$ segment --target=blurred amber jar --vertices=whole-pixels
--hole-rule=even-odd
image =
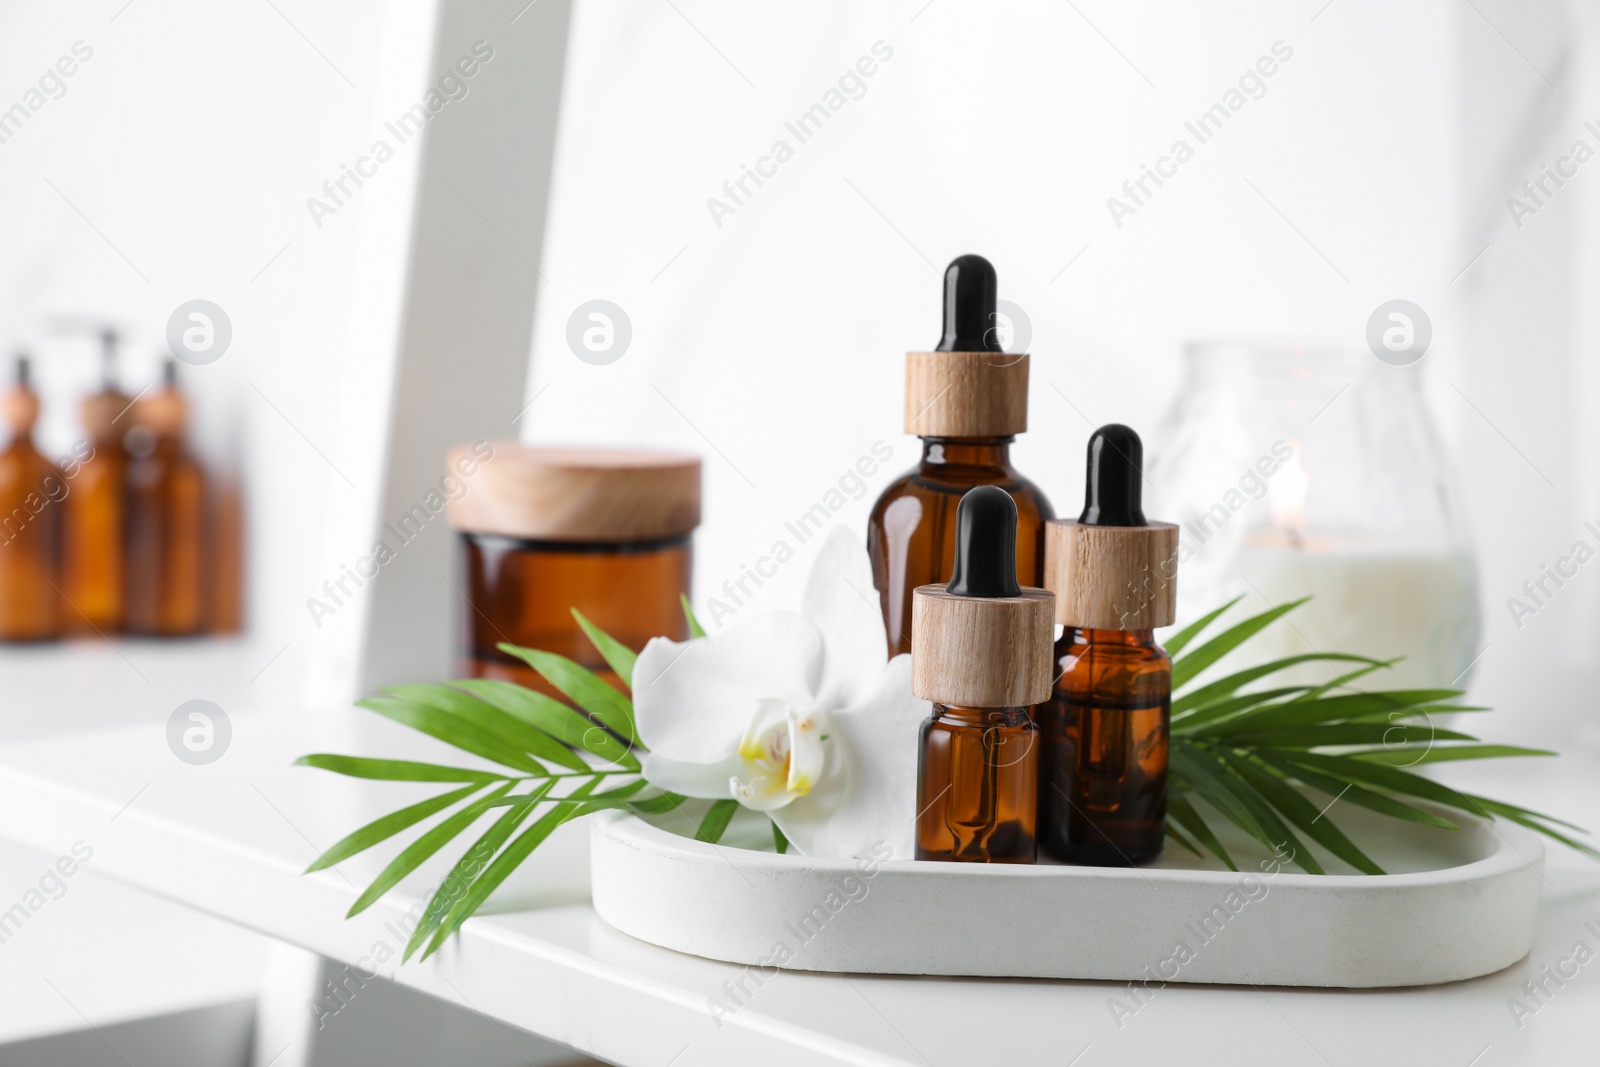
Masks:
[[[506,679],[553,694],[554,690],[521,661],[497,649],[502,642],[561,654],[585,666],[613,684],[621,684],[576,623],[572,608],[636,652],[655,636],[686,640],[689,629],[679,601],[691,587],[691,534],[700,521],[700,460],[691,455],[653,451],[532,447],[500,442],[453,449],[448,460],[451,472],[460,475],[466,489],[450,506],[451,523],[459,533],[462,589],[470,603],[461,612],[460,670],[468,676]]]

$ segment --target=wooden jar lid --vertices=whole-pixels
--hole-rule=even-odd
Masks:
[[[627,543],[687,536],[699,523],[701,515],[701,459],[688,454],[646,450],[532,447],[506,441],[451,448],[448,458],[449,473],[458,476],[465,490],[448,505],[451,524],[458,530],[540,540]]]
[[[1175,620],[1176,579],[1179,527],[1170,523],[1154,522],[1138,527],[1088,526],[1073,520],[1051,520],[1046,523],[1045,548],[1045,583],[1056,595],[1055,621],[1071,627],[1117,630],[1145,629],[1171,625]]]
[[[1052,653],[1054,638],[1053,593],[1024,586],[1018,596],[989,598],[952,595],[940,583],[917,587],[913,594],[912,641],[912,691],[917,697],[948,705],[977,708],[1019,707],[1041,703],[1049,698],[1053,680]]]
[[[1027,430],[1029,356],[992,352],[933,352],[907,352],[905,402],[905,432],[924,437],[976,437],[1016,435]]]

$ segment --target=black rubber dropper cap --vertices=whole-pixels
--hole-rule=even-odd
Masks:
[[[18,387],[27,388],[31,386],[31,367],[29,355],[20,352],[15,355],[15,383]]]
[[[997,305],[997,277],[993,266],[981,256],[969,254],[960,256],[950,262],[944,275],[943,314],[943,336],[934,351],[951,352],[1003,351],[995,329]]]
[[[971,597],[1014,597],[1020,594],[1015,562],[1018,515],[1015,501],[1002,489],[993,485],[976,487],[964,494],[958,506],[956,551],[952,578],[946,588],[951,595]]]
[[[1134,430],[1122,424],[1109,424],[1099,428],[1092,434],[1088,444],[1084,508],[1078,520],[1083,525],[1126,527],[1147,525],[1142,509],[1142,442]]]
[[[177,360],[168,357],[163,364],[163,383],[166,387],[173,388],[177,387]]]
[[[102,347],[101,353],[102,365],[102,388],[106,391],[116,391],[116,359],[118,340],[118,333],[109,327],[104,327],[98,332]]]

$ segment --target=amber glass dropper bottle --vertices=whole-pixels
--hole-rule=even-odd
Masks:
[[[58,568],[60,507],[58,502],[65,487],[55,466],[39,452],[31,437],[41,409],[38,397],[31,387],[28,358],[17,356],[15,382],[0,402],[0,412],[10,433],[10,441],[0,454],[0,641],[35,641],[52,639],[59,634],[61,612]]]
[[[63,572],[65,594],[76,610],[68,612],[67,628],[110,632],[121,628],[124,617],[124,529],[127,456],[122,439],[132,420],[123,418],[132,402],[116,385],[117,334],[110,329],[102,330],[102,389],[82,399],[81,413],[88,448],[74,453],[79,465],[64,503]]]
[[[944,277],[942,338],[933,352],[908,352],[905,397],[905,431],[923,438],[920,465],[891,483],[877,500],[869,518],[868,544],[891,656],[912,650],[912,591],[923,584],[947,582],[953,572],[956,547],[956,511],[963,494],[977,485],[996,485],[1013,497],[1018,513],[1015,553],[1019,583],[1034,586],[1042,585],[1043,522],[1055,515],[1046,496],[1011,465],[1009,451],[1015,435],[1027,429],[1029,356],[1003,353],[996,328],[997,282],[994,267],[980,255],[963,255],[950,262]]]
[[[1035,811],[1037,784],[1037,732],[1028,707],[1046,699],[1050,693],[1054,597],[1044,589],[1018,586],[1015,559],[1017,508],[1011,497],[998,486],[982,486],[965,493],[958,506],[955,573],[948,585],[924,585],[913,592],[912,692],[933,703],[933,714],[922,728],[920,738],[915,858],[925,860],[1032,863],[1035,857]]]
[[[163,387],[137,404],[134,410],[136,425],[127,438],[130,458],[127,474],[127,581],[126,622],[129,632],[168,636],[192,635],[200,632],[205,621],[203,588],[204,516],[204,478],[200,467],[184,447],[183,436],[188,406],[177,384],[175,361],[165,363]]]
[[[1153,629],[1174,622],[1178,529],[1174,524],[1147,522],[1141,509],[1142,445],[1135,431],[1113,423],[1096,430],[1089,441],[1085,508],[1077,520],[1051,520],[1046,533],[1046,584],[1056,595],[1056,620],[1066,627],[1055,646],[1056,679],[1050,700],[1037,709],[1041,738],[1038,811],[1040,848],[1065,862],[1099,865],[1135,865],[1155,858],[1163,848],[1170,715],[1171,659],[1155,641]]]

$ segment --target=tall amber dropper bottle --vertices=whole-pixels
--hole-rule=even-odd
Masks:
[[[1142,445],[1135,431],[1112,423],[1096,430],[1089,441],[1085,508],[1077,520],[1052,520],[1046,532],[1046,585],[1056,594],[1055,619],[1066,627],[1054,648],[1057,677],[1050,700],[1037,709],[1041,743],[1038,808],[1040,848],[1062,861],[1098,865],[1133,865],[1155,858],[1163,847],[1170,716],[1171,660],[1155,640],[1153,629],[1174,622],[1178,528],[1171,523],[1147,522],[1141,509]]]
[[[920,737],[915,858],[926,860],[1032,863],[1035,857],[1035,810],[1037,786],[1037,731],[1027,707],[1045,700],[1050,694],[1054,598],[1047,590],[1018,586],[1015,559],[1017,508],[1012,498],[998,486],[982,486],[965,493],[957,509],[955,574],[947,586],[923,585],[913,595],[912,689],[916,696],[933,702],[933,714],[923,726]]]
[[[868,545],[891,657],[912,650],[912,593],[918,586],[950,580],[956,551],[956,511],[963,494],[977,485],[996,485],[1012,497],[1018,512],[1015,553],[1019,583],[1034,586],[1042,585],[1043,523],[1055,514],[1043,493],[1011,466],[1009,450],[1015,435],[1027,429],[1029,356],[1003,353],[996,328],[997,282],[994,268],[980,255],[964,255],[950,262],[944,277],[942,338],[934,351],[907,353],[904,430],[923,439],[920,465],[891,483],[877,500],[868,523]]]
[[[32,430],[39,416],[40,402],[30,383],[29,362],[25,356],[17,356],[15,384],[0,399],[0,414],[10,432],[10,441],[0,453],[0,641],[36,641],[54,638],[59,634],[61,611],[58,574],[60,501],[66,487],[54,465],[39,452],[32,439]]]
[[[120,629],[124,619],[125,562],[123,535],[128,456],[122,440],[133,419],[124,419],[132,400],[118,388],[116,378],[117,334],[110,329],[102,330],[102,384],[100,390],[82,399],[81,414],[87,440],[73,449],[77,469],[64,503],[63,564],[63,589],[75,610],[68,612],[67,624],[70,629],[109,631]]]
[[[127,472],[127,577],[126,626],[133,633],[170,636],[199,634],[205,622],[204,573],[204,475],[183,444],[188,405],[177,383],[175,361],[165,363],[163,387],[138,403],[133,411],[137,427],[128,436],[130,460]]]

